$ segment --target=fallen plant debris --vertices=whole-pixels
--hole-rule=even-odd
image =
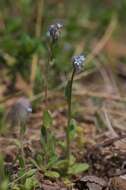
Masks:
[[[126,176],[124,175],[125,176],[115,177],[110,180],[110,186],[109,184],[110,190],[116,189],[121,190],[125,190],[126,188]]]
[[[92,190],[90,189],[99,190],[103,190],[107,189],[107,182],[106,182],[101,178],[94,176],[86,176],[82,178],[77,182],[76,186],[80,189],[79,190],[87,189]]]

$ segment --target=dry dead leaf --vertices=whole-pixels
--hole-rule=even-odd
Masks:
[[[126,178],[122,178],[124,177],[122,176],[118,177],[114,177],[111,179],[110,186],[110,190],[126,190]]]

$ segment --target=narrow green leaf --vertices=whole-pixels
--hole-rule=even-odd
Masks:
[[[45,167],[43,165],[44,157],[42,157],[46,154],[45,153],[42,149],[42,152],[37,154],[36,157],[36,159],[35,159],[39,167],[43,167],[41,166]]]
[[[24,187],[26,190],[31,190],[32,187],[33,189],[33,181],[32,180],[34,179],[30,178],[27,178],[25,182]]]
[[[27,178],[24,185],[25,190],[31,190],[38,186],[38,182],[37,179],[33,178],[35,177],[29,177],[31,178]]]
[[[68,129],[71,140],[75,137],[76,133],[76,131],[77,125],[75,120],[73,118],[70,123],[70,125]]]
[[[20,177],[26,175],[26,172],[24,168],[20,168],[18,172],[18,176]]]
[[[54,163],[56,164],[52,167],[55,169],[62,169],[66,168],[66,167],[68,163],[68,161],[66,160],[60,160],[58,161],[56,162],[58,163]]]
[[[25,167],[25,163],[24,159],[20,156],[18,156],[17,160],[18,158],[20,168],[24,169]]]
[[[70,165],[73,165],[76,161],[76,159],[71,153],[70,158]]]
[[[48,133],[48,146],[47,150],[50,155],[50,157],[54,156],[55,155],[56,145],[56,140],[54,136],[50,133]]]
[[[57,161],[58,159],[57,155],[53,155],[48,162],[47,168],[48,167],[49,168],[53,166]]]
[[[86,163],[77,163],[73,165],[69,168],[68,174],[73,175],[74,175],[87,171],[89,169],[89,165]]]
[[[27,172],[26,177],[31,177],[36,173],[36,169],[32,169]]]
[[[56,179],[54,178],[59,178],[60,176],[60,174],[58,172],[54,171],[46,171],[45,174],[46,177],[52,178]]]
[[[46,128],[50,128],[52,124],[53,120],[52,121],[52,117],[49,111],[44,111],[43,116],[43,124]]]
[[[21,179],[25,179],[31,177],[36,173],[36,169],[32,169],[27,172],[25,170],[21,169],[18,174],[19,178]]]
[[[42,126],[41,129],[41,136],[40,140],[42,145],[46,145],[45,144],[47,141],[47,131],[45,126]]]

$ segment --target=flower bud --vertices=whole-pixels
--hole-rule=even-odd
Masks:
[[[60,35],[62,27],[63,27],[63,24],[62,24],[58,22],[57,23],[50,25],[49,30],[48,28],[47,36],[50,40],[52,43],[56,42],[58,39]]]
[[[85,60],[84,54],[83,56],[82,54],[80,55],[73,56],[72,61],[74,69],[75,67],[76,72],[80,72],[82,70],[83,64]]]

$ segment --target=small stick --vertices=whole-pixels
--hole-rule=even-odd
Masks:
[[[101,144],[98,144],[95,146],[99,148],[100,147],[105,147],[110,146],[115,142],[126,138],[126,134],[124,135],[123,135],[109,139],[105,141]]]
[[[105,108],[104,106],[103,111],[107,124],[107,126],[109,130],[111,133],[112,137],[118,137],[117,133],[116,133],[111,124],[111,122],[108,114],[106,109]]]

